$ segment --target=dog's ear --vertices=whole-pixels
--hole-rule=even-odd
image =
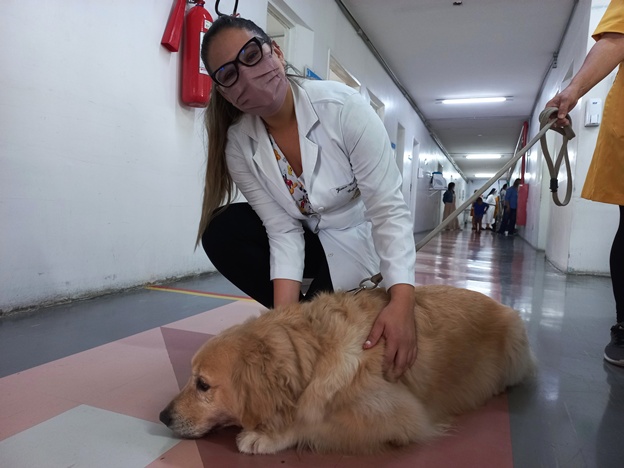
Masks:
[[[268,342],[254,335],[246,337],[240,357],[236,359],[232,373],[232,381],[238,402],[238,406],[241,410],[240,420],[243,427],[247,429],[252,429],[261,425],[268,429],[278,429],[292,423],[297,399],[301,391],[298,381],[297,370],[293,368],[295,362],[289,362],[292,353],[279,351]]]

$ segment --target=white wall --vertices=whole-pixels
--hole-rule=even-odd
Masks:
[[[593,202],[579,198],[592,156],[599,128],[583,126],[585,101],[589,98],[605,98],[614,79],[615,71],[581,99],[571,114],[576,137],[568,144],[574,184],[572,199],[569,205],[562,208],[554,206],[547,189],[549,176],[542,163],[541,150],[534,146],[529,155],[527,167],[530,183],[527,226],[521,229],[521,233],[534,247],[545,249],[547,258],[558,268],[566,272],[608,274],[609,268],[608,261],[610,249],[618,222],[618,207],[611,205]],[[552,70],[547,78],[531,122],[530,135],[536,134],[539,129],[539,113],[556,92],[565,87],[569,81],[562,82],[571,66],[576,74],[594,41],[590,36],[604,13],[609,0],[580,0],[560,53],[557,68]],[[549,143],[558,149],[562,138],[557,134],[548,136]],[[565,175],[560,180],[560,198],[565,197]],[[549,145],[550,153],[555,149]]]
[[[213,269],[201,250],[193,251],[200,209],[205,153],[201,111],[185,108],[179,104],[179,54],[171,54],[159,44],[174,0],[126,1],[66,0],[62,2],[39,2],[32,0],[7,0],[3,2],[0,26],[4,47],[0,49],[0,207],[0,311],[95,294]],[[412,140],[420,142],[419,158],[442,163],[449,179],[453,169],[427,133],[421,121],[341,13],[334,1],[276,0],[272,3],[298,25],[292,39],[297,51],[293,64],[302,70],[306,65],[324,78],[327,72],[329,51],[386,105],[385,124],[394,143],[399,122],[405,129],[404,171],[411,176]],[[406,196],[425,230],[437,224],[438,212],[436,206],[414,206],[414,194],[429,179],[417,179],[406,187]],[[267,0],[241,2],[239,13],[266,27]]]
[[[461,193],[466,193],[465,182],[448,160],[442,153],[432,152],[426,153],[420,152],[416,161],[409,161],[414,164],[411,169],[412,173],[412,188],[413,192],[411,196],[412,204],[415,208],[414,225],[414,233],[420,233],[429,231],[436,227],[442,220],[443,205],[442,200],[444,190],[431,190],[430,183],[432,172],[440,171],[448,183],[455,182],[456,204],[458,208],[465,199]],[[460,216],[457,220],[462,223],[464,219]]]
[[[154,0],[145,2],[78,0],[47,2],[17,0],[3,2],[0,26],[5,46],[0,49],[0,191],[0,309],[19,307],[136,285],[159,279],[204,271],[211,266],[200,252],[193,252],[201,195],[203,152],[201,112],[181,107],[178,101],[178,59],[159,44],[173,2]]]

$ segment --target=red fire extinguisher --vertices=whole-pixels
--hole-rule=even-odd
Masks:
[[[171,51],[176,52],[179,48],[183,19],[184,23],[184,38],[182,64],[181,91],[181,99],[184,104],[193,107],[205,107],[209,100],[212,82],[200,57],[201,45],[204,35],[212,24],[213,20],[210,14],[204,7],[205,1],[201,0],[193,1],[196,5],[188,12],[184,21],[185,0],[177,0],[164,33],[161,44]]]

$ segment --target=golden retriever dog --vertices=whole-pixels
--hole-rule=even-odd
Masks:
[[[481,406],[489,399],[533,374],[534,362],[522,320],[515,311],[477,292],[445,286],[415,287],[416,304],[414,314],[417,330],[418,352],[415,364],[396,382],[387,381],[382,371],[383,343],[364,351],[363,345],[378,314],[390,300],[383,288],[355,293],[341,292],[321,295],[309,302],[276,308],[228,329],[210,340],[197,352],[192,361],[192,377],[183,389],[160,414],[160,420],[177,434],[187,438],[199,438],[220,427],[235,425],[243,428],[236,439],[239,451],[251,454],[270,454],[292,447],[322,452],[373,453],[394,446],[425,442],[444,432],[453,416]]]

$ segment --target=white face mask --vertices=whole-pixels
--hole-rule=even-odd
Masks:
[[[219,87],[219,92],[233,105],[243,112],[263,117],[267,117],[276,113],[284,103],[288,87],[288,81],[282,69],[273,58],[272,54],[267,54],[255,65],[250,67],[238,65],[239,78],[231,87]]]

